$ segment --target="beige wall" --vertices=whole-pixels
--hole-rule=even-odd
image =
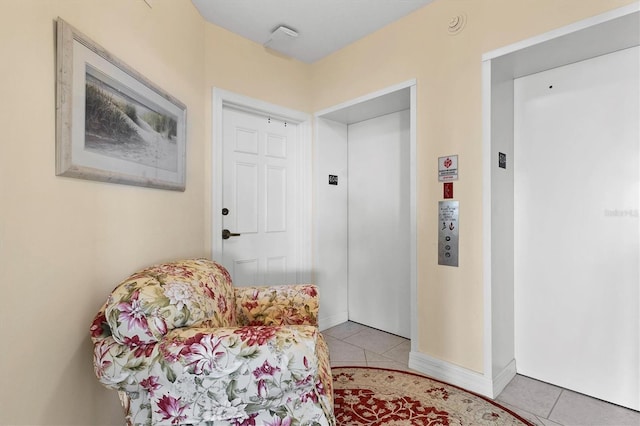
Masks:
[[[205,101],[203,59],[205,26],[190,2],[157,2],[152,10],[142,1],[1,0],[0,7],[0,120],[2,131],[0,154],[0,355],[0,424],[54,425],[123,424],[115,393],[102,388],[94,377],[91,359],[92,350],[87,331],[93,316],[115,284],[138,267],[169,258],[204,255],[204,161],[205,117],[202,109]],[[187,191],[179,192],[93,182],[55,176],[55,79],[54,20],[59,16],[188,106]]]
[[[432,4],[314,64],[311,79],[313,110],[317,111],[412,78],[417,79],[417,159],[418,287],[417,291],[419,351],[433,357],[479,372],[483,370],[482,161],[481,57],[484,53],[632,2],[624,0],[437,0]],[[437,266],[437,201],[442,199],[442,186],[437,179],[437,157],[451,154],[459,155],[459,180],[454,183],[454,196],[460,203],[460,268]],[[468,20],[463,31],[453,36],[448,33],[449,18],[465,13]]]
[[[115,392],[104,389],[93,376],[88,328],[95,313],[117,282],[141,266],[168,259],[210,255],[210,181],[211,89],[212,85],[294,108],[307,109],[309,101],[308,66],[264,52],[263,48],[204,22],[189,0],[154,0],[152,10],[141,0],[1,0],[0,5],[0,122],[3,130],[0,154],[0,343],[0,424],[61,425],[122,424],[122,416]],[[187,105],[187,188],[184,193],[55,177],[55,55],[54,20],[59,16]]]
[[[438,0],[422,10],[311,66],[273,55],[259,46],[202,21],[189,0],[154,0],[152,10],[141,0],[0,0],[0,129],[0,366],[0,425],[16,424],[45,425],[123,424],[115,393],[102,388],[93,375],[88,327],[95,312],[113,286],[134,269],[157,261],[210,254],[211,176],[211,90],[214,86],[290,108],[312,112],[411,78],[418,79],[419,349],[431,356],[478,371],[482,369],[481,139],[480,56],[484,52],[631,2],[626,0]],[[55,177],[55,82],[54,20],[58,15],[188,106],[187,191],[176,192]],[[461,203],[461,267],[456,269],[436,266],[435,204],[442,190],[435,177],[438,155],[460,154],[460,179],[455,185],[455,196]],[[454,38],[445,32],[449,17],[462,11],[469,15],[466,29]]]

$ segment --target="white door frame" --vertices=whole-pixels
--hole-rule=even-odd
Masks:
[[[212,116],[213,129],[212,134],[212,185],[211,189],[212,209],[212,258],[222,260],[222,221],[221,210],[223,206],[222,192],[223,176],[222,170],[223,162],[222,152],[223,146],[223,106],[231,106],[238,109],[271,117],[296,124],[299,130],[299,137],[296,158],[297,169],[295,178],[296,186],[294,194],[296,216],[295,220],[298,236],[295,250],[297,254],[297,264],[295,268],[298,283],[308,283],[311,279],[311,239],[312,235],[311,218],[311,202],[312,198],[311,187],[311,142],[312,138],[311,127],[311,118],[309,114],[280,106],[213,87]]]
[[[416,79],[412,79],[357,98],[328,108],[315,113],[314,116],[318,118],[330,113],[354,106],[405,89],[409,88],[410,92],[410,99],[409,106],[410,110],[409,153],[409,205],[410,227],[410,294],[411,298],[410,311],[410,332],[412,351],[416,351],[418,339],[417,328],[417,249],[416,182],[416,167],[417,163],[416,158],[416,119],[417,115],[416,106]],[[316,222],[314,226],[314,233],[318,226]],[[314,170],[318,166],[314,164]]]

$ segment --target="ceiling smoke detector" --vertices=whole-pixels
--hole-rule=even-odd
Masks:
[[[448,30],[449,34],[453,35],[457,34],[463,30],[466,24],[466,14],[462,13],[458,15],[451,18],[448,23]]]

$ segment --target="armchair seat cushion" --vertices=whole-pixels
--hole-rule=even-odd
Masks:
[[[199,259],[155,266],[132,275],[114,290],[96,317],[91,329],[94,346],[94,365],[97,377],[103,385],[118,391],[130,425],[222,424],[239,425],[274,424],[291,421],[301,424],[334,425],[333,396],[327,346],[317,327],[317,289],[312,285],[234,288],[226,270],[215,262]]]

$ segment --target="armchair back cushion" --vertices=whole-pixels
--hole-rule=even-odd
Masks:
[[[147,344],[160,341],[164,335],[175,328],[200,326],[217,327],[236,326],[235,294],[228,272],[224,268],[212,267],[212,262],[204,259],[195,259],[174,263],[152,266],[132,275],[115,289],[109,298],[105,307],[105,317],[115,341],[121,344],[126,344],[132,341]]]
[[[300,325],[304,324],[318,326],[317,317],[319,311],[317,290],[314,285],[283,285],[279,286],[255,287],[235,287],[238,325],[266,325],[270,326],[283,325]],[[274,303],[275,299],[279,303]]]

